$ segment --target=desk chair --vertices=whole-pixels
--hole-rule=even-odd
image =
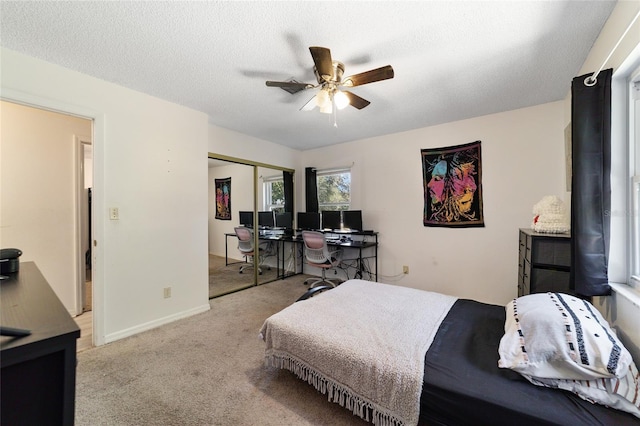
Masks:
[[[244,257],[247,264],[240,267],[239,273],[243,273],[245,269],[253,268],[253,257],[255,256],[253,230],[245,227],[236,227],[234,228],[238,241],[238,249]],[[262,271],[260,267],[264,261],[264,257],[261,249],[259,247],[258,252],[258,273],[262,275]]]
[[[337,248],[336,250],[330,251],[323,233],[314,231],[303,231],[302,235],[305,251],[305,258],[308,264],[315,267],[321,268],[321,278],[314,277],[305,280],[304,284],[310,284],[311,288],[320,283],[325,283],[334,287],[339,283],[332,282],[336,280],[326,278],[326,270],[337,267],[341,262],[343,253],[341,248]]]

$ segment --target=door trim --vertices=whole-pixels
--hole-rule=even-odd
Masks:
[[[94,345],[99,346],[106,343],[104,325],[104,253],[102,249],[104,238],[104,215],[95,213],[104,211],[104,152],[105,130],[105,113],[83,107],[38,96],[9,88],[2,88],[0,99],[36,108],[43,109],[88,119],[92,121],[93,174],[92,207],[92,250],[93,320],[93,335]]]

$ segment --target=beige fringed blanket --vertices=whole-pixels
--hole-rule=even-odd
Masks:
[[[378,425],[414,425],[418,423],[425,355],[441,322],[455,301],[455,297],[403,287],[360,280],[350,280],[335,288],[307,300],[295,303],[267,319],[259,333],[266,343],[265,359],[268,364],[289,370],[327,396],[330,401],[338,403],[364,419]]]

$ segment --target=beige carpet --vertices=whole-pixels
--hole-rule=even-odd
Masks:
[[[250,268],[239,274],[240,267],[248,264],[230,258],[228,262],[234,262],[225,266],[225,258],[219,256],[209,255],[209,298],[213,298],[253,286],[254,284],[254,268]],[[261,267],[262,273],[258,275],[258,282],[260,284],[273,281],[277,279],[277,273],[275,268],[269,268],[265,266]]]
[[[100,347],[78,353],[76,407],[76,425],[343,425],[361,425],[365,423],[340,406],[329,402],[310,385],[298,379],[289,372],[265,366],[263,362],[264,344],[258,337],[259,329],[267,317],[294,302],[306,289],[302,282],[306,276],[298,276],[254,287],[210,300],[210,311]]]

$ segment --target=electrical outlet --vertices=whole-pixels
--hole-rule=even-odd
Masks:
[[[170,298],[171,296],[171,287],[165,287],[164,290],[164,298]]]
[[[110,219],[111,220],[119,220],[119,210],[117,207],[113,207],[109,209]]]
[[[409,266],[405,265],[404,264],[402,268],[403,274],[409,274]]]

